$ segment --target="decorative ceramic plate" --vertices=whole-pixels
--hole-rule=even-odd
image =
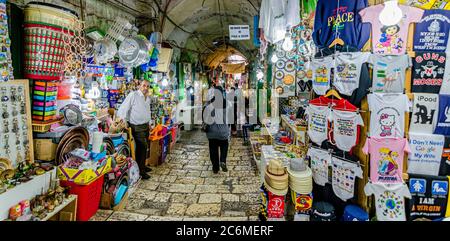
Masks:
[[[278,62],[277,60],[276,67],[279,69],[284,69],[286,64],[284,60],[279,60]]]
[[[289,72],[291,72],[295,70],[295,63],[292,61],[288,61],[286,64],[285,70]]]
[[[307,75],[305,71],[302,70],[297,72],[297,77],[302,80],[307,76],[305,75]]]
[[[287,74],[283,80],[283,83],[286,85],[293,85],[295,81],[295,80],[294,76],[289,74],[288,76]]]
[[[286,57],[285,56],[285,52],[283,51],[278,51],[276,54],[279,59]]]
[[[282,94],[284,93],[284,90],[282,86],[278,86],[280,87],[277,87],[276,92],[277,90],[277,93],[281,95]]]
[[[276,71],[275,76],[275,78],[280,80],[284,78],[284,72],[280,70],[278,71]]]

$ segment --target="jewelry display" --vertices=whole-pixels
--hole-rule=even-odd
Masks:
[[[32,144],[31,111],[29,95],[29,80],[13,80],[6,82],[0,82],[0,111],[1,115],[0,126],[1,139],[0,146],[0,158],[8,158],[11,162],[14,168],[24,162],[34,162],[34,152]]]

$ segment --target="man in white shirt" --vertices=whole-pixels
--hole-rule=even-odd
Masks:
[[[118,118],[127,123],[132,130],[132,134],[134,138],[136,147],[136,161],[139,166],[141,176],[145,181],[151,177],[146,173],[152,170],[146,166],[146,162],[148,150],[148,143],[151,121],[151,106],[150,108],[151,101],[148,95],[149,91],[149,82],[144,80],[140,84],[138,90],[130,93],[126,98],[120,107],[117,113]]]

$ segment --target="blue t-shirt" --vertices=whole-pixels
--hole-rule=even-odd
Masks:
[[[357,13],[368,6],[368,0],[340,0],[338,9],[338,1],[334,0],[319,0],[317,4],[315,21],[314,26],[313,38],[316,45],[320,48],[327,48],[338,37],[342,39],[346,45],[360,49],[362,49],[370,37],[370,24],[362,23],[361,16]]]
[[[438,134],[448,136],[450,135],[450,95],[440,95],[439,102],[439,111],[438,122],[435,129],[434,134]]]
[[[445,10],[437,9],[435,10],[426,10],[422,19],[416,26],[414,37],[414,51],[421,51],[442,52],[446,51],[449,35],[450,27],[450,10]]]

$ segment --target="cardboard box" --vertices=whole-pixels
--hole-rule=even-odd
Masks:
[[[55,160],[56,156],[56,150],[58,145],[54,143],[53,143],[52,139],[35,139],[34,142],[34,150],[35,158],[36,160],[45,161],[51,161]]]
[[[161,164],[160,162],[162,151],[160,143],[160,140],[155,140],[157,141],[151,141],[150,146],[150,153],[149,157],[146,162],[147,165],[154,167],[158,166]]]

